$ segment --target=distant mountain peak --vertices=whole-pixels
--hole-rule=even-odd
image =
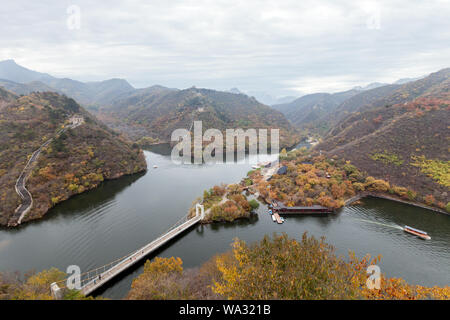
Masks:
[[[229,88],[228,92],[236,94],[242,94],[243,92],[238,89],[239,88],[234,87],[230,89]]]
[[[13,64],[17,65],[17,64],[14,59],[8,59],[6,60],[0,61],[0,64]]]
[[[46,79],[52,79],[53,77],[48,74],[44,73],[37,72],[24,67],[18,64],[12,59],[7,59],[9,60],[0,61],[0,78],[11,81],[21,83],[25,83],[33,81],[40,81]]]
[[[388,83],[374,82],[364,86],[354,86],[352,90],[364,91],[373,89],[387,85],[388,85]]]

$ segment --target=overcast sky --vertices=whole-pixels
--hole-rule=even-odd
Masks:
[[[222,90],[236,87],[244,91],[264,91],[276,96],[301,94],[324,91],[333,92],[372,82],[392,82],[400,78],[421,76],[450,66],[450,0],[329,1],[289,0],[266,1],[202,0],[165,0],[51,1],[45,0],[35,1],[13,0],[0,5],[0,60],[11,59],[28,68],[60,77],[68,77],[79,80],[102,80],[115,77],[127,79],[135,88],[159,84],[171,87],[184,88],[194,85]],[[80,25],[76,24],[78,7],[80,11]]]

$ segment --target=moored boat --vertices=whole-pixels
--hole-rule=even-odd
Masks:
[[[427,233],[427,232],[407,226],[404,226],[403,230],[408,233],[415,235],[421,238],[426,240],[430,240],[431,238]]]

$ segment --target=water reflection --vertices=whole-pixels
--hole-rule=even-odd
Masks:
[[[98,188],[73,198],[57,206],[42,220],[27,224],[17,229],[0,230],[0,271],[27,271],[31,269],[41,270],[53,267],[65,270],[68,265],[75,264],[86,270],[103,265],[135,250],[155,239],[188,211],[194,199],[202,195],[204,190],[221,183],[236,183],[252,168],[249,164],[197,165],[175,166],[170,159],[170,145],[153,147],[145,153],[149,168],[147,173],[105,182]],[[273,222],[266,206],[262,203],[250,220],[239,220],[234,223],[224,223],[196,226],[148,257],[150,259],[157,255],[164,257],[176,256],[182,258],[184,268],[196,267],[215,255],[230,249],[230,245],[236,237],[248,242],[260,241],[265,234],[286,232],[289,236],[300,240],[304,231],[317,237],[326,236],[326,241],[335,246],[338,254],[346,257],[349,250],[353,250],[359,257],[369,253],[375,256],[382,253],[381,271],[387,275],[401,277],[412,283],[427,285],[445,285],[450,283],[450,217],[407,205],[380,199],[366,198],[361,204],[344,208],[329,216],[287,216],[285,224],[279,225]],[[142,272],[143,263],[123,275],[97,293],[110,298],[123,298],[129,290],[132,280]],[[432,237],[432,241],[423,241],[392,227],[407,225],[427,231]],[[159,168],[153,169],[155,163]]]
[[[249,226],[254,225],[259,221],[259,217],[258,214],[251,214],[249,218],[245,218],[236,220],[232,222],[218,222],[210,225],[210,229],[215,232],[218,232],[224,229],[228,229],[245,228]]]

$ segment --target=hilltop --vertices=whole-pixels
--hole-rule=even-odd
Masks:
[[[50,138],[56,137],[51,143],[44,147],[25,185],[33,197],[34,205],[23,221],[40,218],[54,205],[74,195],[96,187],[105,179],[111,179],[145,170],[146,163],[141,150],[112,131],[93,117],[72,99],[52,92],[35,93],[20,97],[0,88],[0,225],[6,225],[16,209],[21,204],[21,200],[15,190],[15,183],[26,164],[31,154]],[[74,116],[83,118],[84,123],[57,136],[56,132],[68,125],[68,119]]]

